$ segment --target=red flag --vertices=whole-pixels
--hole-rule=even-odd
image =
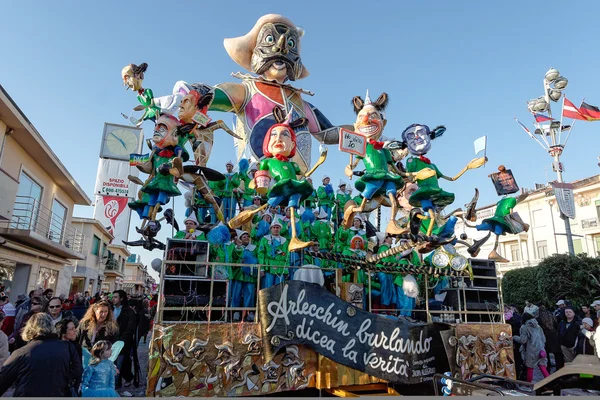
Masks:
[[[564,99],[563,110],[563,117],[587,121],[588,120],[575,105],[571,102],[565,97]]]

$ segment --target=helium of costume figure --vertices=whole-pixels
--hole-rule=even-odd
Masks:
[[[332,212],[332,208],[334,204],[335,194],[332,186],[330,183],[330,176],[324,176],[322,180],[322,184],[317,190],[317,194],[318,202],[320,209],[326,212],[328,220],[331,220]]]
[[[497,251],[500,236],[508,234],[516,234],[529,231],[529,225],[523,222],[517,213],[513,211],[518,203],[523,201],[528,195],[524,194],[516,198],[507,196],[501,199],[496,205],[496,209],[493,217],[485,219],[478,225],[474,227],[479,231],[487,231],[496,235],[494,246],[488,257],[489,259],[504,263],[510,262],[501,256]],[[488,234],[485,238],[475,242],[479,245],[485,243],[491,234]],[[506,169],[502,164],[498,169],[500,173],[505,173]]]
[[[264,276],[264,283],[261,287],[266,288],[283,282],[288,274],[288,268],[280,268],[287,264],[287,241],[284,237],[280,236],[281,224],[277,222],[272,222],[270,229],[270,234],[266,235],[260,239],[257,256],[259,263],[267,266]]]
[[[412,206],[421,208],[424,212],[428,213],[430,221],[435,221],[437,212],[441,211],[445,207],[454,202],[454,194],[446,192],[439,187],[438,179],[442,178],[450,181],[454,181],[460,178],[467,170],[479,168],[488,160],[484,157],[474,159],[454,177],[448,177],[441,173],[435,164],[432,164],[430,160],[424,156],[431,148],[432,140],[438,138],[444,134],[446,128],[442,126],[437,127],[431,131],[428,126],[419,124],[413,124],[406,128],[402,134],[403,144],[407,147],[409,152],[412,156],[406,162],[406,171],[409,173],[416,173],[416,182],[419,188],[409,197],[409,202]],[[427,236],[431,235],[435,227],[435,223],[429,223],[426,234]]]
[[[256,290],[256,284],[258,276],[258,268],[252,265],[258,264],[257,251],[257,246],[251,243],[249,233],[245,231],[236,230],[237,236],[241,244],[237,245],[235,249],[236,256],[235,257],[240,263],[250,265],[246,267],[235,267],[233,270],[231,285],[231,291],[232,307],[239,307],[250,308],[255,306],[256,298],[255,294]],[[254,319],[254,314],[250,311],[248,321],[252,322]],[[243,297],[243,303],[240,301]],[[234,321],[236,317],[234,313]]]
[[[177,239],[198,240],[207,240],[204,232],[197,229],[199,225],[199,223],[194,213],[193,213],[184,220],[185,231],[178,231],[173,238]]]
[[[396,304],[396,292],[394,284],[395,275],[383,272],[377,272],[378,278],[381,288],[381,298],[380,302],[382,308],[390,308],[392,304]],[[392,244],[392,240],[391,236],[386,235],[384,239],[382,244],[380,245],[377,254],[382,253],[390,249]],[[395,262],[394,256],[388,256],[379,261],[386,262]]]
[[[346,183],[341,180],[335,195],[335,205],[333,210],[335,229],[337,229],[340,223],[343,219],[343,214],[346,204],[351,198],[350,194],[346,191]]]
[[[332,236],[331,227],[329,222],[327,213],[324,210],[320,209],[312,228],[313,228],[312,236],[318,241],[321,250],[326,252],[331,251],[332,247]]]
[[[265,157],[260,163],[259,170],[268,172],[276,182],[268,191],[268,202],[257,210],[245,211],[230,222],[230,226],[235,228],[253,215],[269,206],[288,206],[290,210],[291,236],[289,243],[289,250],[294,251],[311,246],[311,242],[302,242],[297,236],[296,215],[295,211],[299,206],[301,201],[311,194],[314,189],[306,179],[299,180],[296,176],[302,174],[297,163],[290,161],[296,151],[296,138],[294,129],[307,123],[306,118],[301,118],[290,121],[294,115],[289,113],[287,120],[281,108],[276,108],[272,111],[276,117],[278,124],[272,126],[267,133],[263,146]],[[320,164],[326,160],[326,149],[323,149],[319,161],[304,176],[312,174]]]
[[[387,233],[399,233],[400,229],[396,226],[395,217],[398,206],[395,192],[403,187],[404,182],[393,161],[390,151],[384,147],[384,143],[378,141],[381,137],[387,121],[384,116],[383,112],[388,102],[387,94],[383,93],[374,104],[367,93],[364,103],[360,96],[355,96],[353,100],[354,110],[357,115],[353,130],[367,137],[366,153],[364,157],[357,156],[357,160],[346,167],[345,173],[348,177],[352,177],[353,171],[362,159],[367,171],[355,182],[355,188],[362,194],[363,199],[360,205],[348,201],[344,216],[344,225],[347,229],[352,223],[355,213],[361,213],[365,211],[368,201],[374,199],[379,205],[384,197],[389,198],[391,209],[390,221],[387,227]],[[390,169],[395,172],[391,174]]]
[[[235,141],[239,158],[243,157],[253,161],[262,159],[264,155],[263,146],[267,132],[276,122],[271,114],[274,107],[282,105],[287,109],[292,109],[301,117],[307,118],[308,124],[298,133],[298,150],[293,159],[298,165],[301,172],[305,172],[311,163],[311,135],[323,144],[338,144],[338,128],[333,126],[321,112],[309,103],[302,99],[302,94],[313,94],[285,84],[288,80],[293,81],[307,77],[309,71],[303,66],[300,56],[300,39],[305,32],[288,19],[280,15],[269,14],[261,17],[250,31],[244,36],[224,40],[224,45],[228,54],[239,66],[260,76],[243,75],[239,73],[233,76],[241,79],[242,83],[225,83],[214,86],[214,97],[208,108],[210,110],[236,113],[236,133],[243,139]]]
[[[145,71],[147,70],[148,65],[146,62],[139,65],[134,64],[130,64],[124,67],[121,72],[123,83],[127,90],[130,89],[137,92],[137,99],[140,105],[135,107],[133,111],[144,111],[142,117],[136,121],[136,126],[140,126],[144,120],[150,120],[155,122],[160,113],[160,107],[155,105],[153,91],[147,88],[145,90],[142,86]]]

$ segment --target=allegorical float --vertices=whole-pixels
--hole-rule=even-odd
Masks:
[[[304,31],[284,16],[271,14],[261,17],[246,35],[224,40],[225,52],[246,72],[232,74],[236,81],[214,85],[176,81],[172,93],[157,97],[142,84],[151,67],[144,63],[125,65],[121,76],[126,87],[137,93],[136,116],[128,117],[133,125],[154,124],[147,154],[131,154],[131,160],[147,178],[130,177],[140,187],[137,198],[128,205],[140,216],[139,239],[126,244],[164,251],[162,259],[152,264],[160,273],[160,297],[150,351],[147,396],[247,396],[320,389],[341,397],[363,392],[406,393],[432,391],[441,373],[467,380],[476,374],[499,375],[506,379],[515,378],[511,327],[503,322],[503,306],[493,260],[479,260],[463,256],[454,246],[462,243],[474,257],[484,243],[454,233],[457,220],[476,225],[475,198],[464,210],[446,211],[454,202],[454,195],[440,180],[455,181],[468,171],[483,166],[487,158],[473,158],[456,176],[447,176],[426,156],[434,142],[449,140],[445,127],[411,123],[398,137],[386,138],[383,133],[391,107],[386,92],[373,101],[369,95],[352,99],[355,115],[348,113],[350,123],[334,125],[308,98],[313,94],[292,84],[309,75],[300,53]],[[317,188],[309,178],[333,150],[348,153],[351,162],[338,168],[350,178],[350,185],[342,182],[336,195],[327,176]],[[512,212],[517,199],[508,197],[500,201],[497,215],[477,224],[477,229],[499,235],[519,233],[518,219]],[[220,130],[233,137],[238,157],[237,163],[223,163],[226,173],[206,167],[211,155],[219,153],[212,138]],[[156,238],[163,220],[175,226],[178,233],[164,244]],[[187,213],[177,216],[168,205],[171,199],[185,193]],[[384,233],[374,218],[381,206],[392,209]],[[216,111],[235,113],[234,129],[213,118]],[[476,303],[466,297],[481,290],[492,297]],[[311,146],[320,145],[320,157],[314,164],[311,160]],[[177,219],[186,218],[180,231]],[[348,101],[340,97],[337,107]]]

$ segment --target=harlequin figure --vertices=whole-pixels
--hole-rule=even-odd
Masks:
[[[288,256],[287,255],[287,239],[280,235],[281,224],[277,222],[272,222],[270,229],[270,233],[261,238],[259,243],[257,257],[260,264],[271,266],[266,268],[264,279],[264,283],[261,287],[266,288],[282,282],[288,277],[288,268],[280,268],[287,265]]]
[[[333,211],[335,226],[336,230],[340,223],[343,219],[343,214],[346,203],[352,199],[346,188],[346,183],[341,180],[335,195],[335,205]]]
[[[297,179],[301,172],[299,166],[291,160],[296,150],[296,137],[294,129],[305,124],[307,119],[302,118],[289,121],[292,115],[288,115],[288,121],[280,108],[275,108],[273,112],[276,116],[278,123],[270,128],[265,138],[263,151],[266,157],[259,163],[259,171],[267,171],[275,182],[268,191],[267,195],[268,199],[267,203],[259,209],[248,212],[244,211],[236,220],[229,223],[232,227],[247,218],[267,207],[288,206],[290,211],[290,217],[291,237],[288,250],[293,251],[308,247],[312,243],[300,241],[297,236],[296,211],[302,200],[306,198],[312,193],[313,189],[309,182],[305,179]]]
[[[150,157],[150,162],[137,166],[142,172],[151,173],[150,179],[142,187],[141,192],[147,194],[146,198],[147,203],[142,214],[143,218],[147,219],[154,220],[159,207],[169,202],[171,197],[182,195],[173,179],[179,177],[183,174],[182,162],[187,160],[189,156],[185,150],[179,146],[179,135],[178,128],[181,126],[176,118],[168,115],[163,115],[158,118],[152,139],[154,144]],[[138,205],[130,203],[130,207],[134,208]]]
[[[137,98],[140,105],[133,109],[136,111],[144,110],[144,113],[136,125],[139,127],[144,120],[150,120],[154,122],[160,114],[160,108],[155,104],[152,90],[147,88],[145,90],[142,86],[145,71],[147,70],[148,65],[146,62],[139,65],[134,64],[130,64],[123,68],[121,72],[123,83],[126,88],[137,92]]]
[[[198,240],[206,240],[206,236],[204,232],[197,229],[199,225],[199,223],[194,213],[191,213],[184,221],[185,231],[178,231],[173,238],[177,239]]]
[[[318,202],[320,209],[327,213],[328,220],[331,220],[332,212],[333,204],[334,206],[335,196],[334,190],[330,182],[330,176],[324,176],[322,180],[322,184],[317,190],[317,194]]]
[[[239,267],[233,268],[231,286],[231,291],[232,307],[242,307],[247,308],[254,307],[256,303],[256,284],[258,276],[258,268],[250,265],[258,264],[257,251],[258,247],[250,242],[250,236],[248,232],[237,230],[238,243],[234,251],[236,254],[236,258],[240,263],[249,265],[245,267]],[[252,322],[254,319],[254,314],[251,312],[248,317],[248,321]],[[239,320],[239,315],[237,311],[234,315],[234,321]],[[239,300],[243,298],[243,303]]]
[[[353,99],[354,109],[357,115],[354,130],[367,138],[366,153],[364,157],[358,156],[356,161],[346,167],[345,173],[348,177],[352,176],[353,170],[358,164],[362,160],[366,169],[365,173],[355,182],[355,188],[362,194],[363,199],[360,205],[351,205],[346,208],[344,215],[344,225],[348,228],[351,224],[355,213],[362,213],[371,199],[376,199],[380,204],[386,196],[391,204],[391,216],[387,229],[388,233],[400,233],[401,229],[396,226],[395,217],[398,207],[396,192],[403,187],[404,181],[396,167],[389,150],[384,147],[384,142],[377,141],[381,138],[386,122],[383,112],[389,100],[385,92],[373,103],[367,93],[364,103],[361,97],[357,96]]]
[[[306,118],[308,123],[298,133],[298,150],[292,158],[298,165],[301,172],[305,172],[311,164],[310,156],[312,143],[311,135],[326,144],[338,144],[338,132],[321,112],[302,98],[302,94],[313,94],[286,84],[287,81],[293,81],[307,77],[309,73],[302,63],[300,56],[300,41],[304,32],[288,19],[280,15],[270,14],[260,18],[250,32],[243,36],[224,40],[225,48],[230,57],[240,66],[259,76],[236,74],[235,77],[242,79],[241,83],[225,83],[214,86],[215,95],[208,110],[236,113],[236,133],[243,139],[235,141],[239,156],[254,161],[262,159],[264,155],[263,148],[264,139],[268,131],[276,122],[272,114],[273,108],[282,106],[287,110],[291,109],[301,117]]]
[[[438,125],[432,132],[427,125],[414,124],[406,128],[402,134],[402,139],[409,152],[412,156],[406,162],[406,171],[409,173],[427,173],[418,175],[416,181],[418,188],[409,198],[409,203],[415,207],[419,207],[429,214],[430,221],[434,221],[436,217],[436,213],[454,201],[454,194],[445,191],[439,187],[438,180],[442,178],[450,181],[454,181],[460,178],[467,170],[481,167],[485,162],[486,158],[477,158],[473,160],[461,171],[456,176],[452,177],[445,176],[425,155],[431,148],[432,140],[441,137],[447,128]],[[426,234],[429,236],[432,234],[435,224],[429,223]],[[423,175],[430,175],[423,179]]]

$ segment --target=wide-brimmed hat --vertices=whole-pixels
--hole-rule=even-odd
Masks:
[[[291,28],[299,31],[299,37],[302,37],[302,30],[297,27],[292,21],[285,17],[277,14],[268,14],[259,18],[255,25],[246,35],[234,38],[228,38],[224,39],[224,46],[229,56],[239,65],[252,73],[251,62],[254,48],[256,47],[257,37],[263,25],[270,23],[279,23],[287,25]],[[306,67],[302,66],[302,70],[296,79],[301,79],[307,77],[309,73]],[[298,49],[300,52],[300,43],[298,43]]]

